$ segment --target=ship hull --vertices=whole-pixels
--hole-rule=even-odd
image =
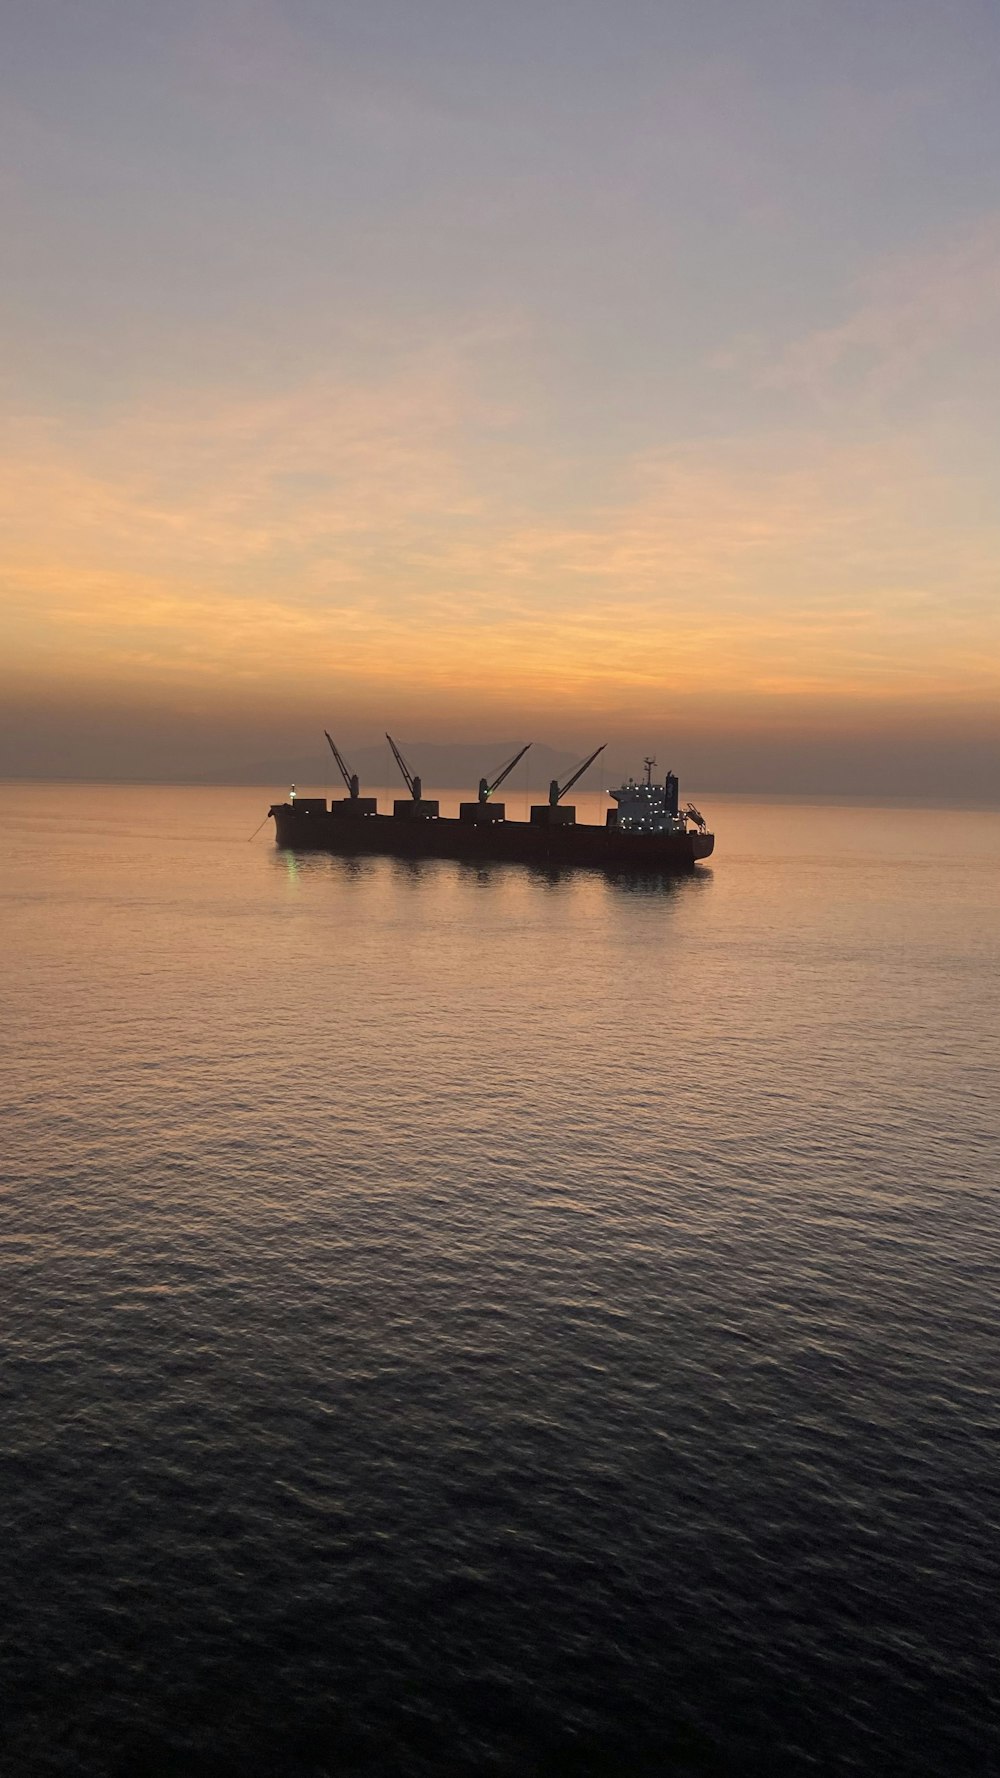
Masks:
[[[354,818],[302,811],[283,803],[268,811],[275,821],[277,845],[287,849],[323,851],[341,855],[385,855],[408,859],[434,858],[474,863],[510,862],[560,868],[577,866],[682,875],[693,870],[697,862],[712,855],[715,837],[709,833],[663,834],[632,834],[587,824],[541,826],[526,822],[510,821],[479,824],[446,817],[410,820],[379,814]]]

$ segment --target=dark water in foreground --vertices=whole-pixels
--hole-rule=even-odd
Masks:
[[[286,858],[248,834],[263,811],[256,792],[2,787],[4,962],[3,1333],[0,1552],[4,1772],[78,1774],[616,1774],[984,1774],[998,1769],[997,1116],[1000,817],[709,803],[720,842],[712,870],[669,888],[507,869]]]

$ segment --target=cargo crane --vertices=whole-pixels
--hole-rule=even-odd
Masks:
[[[707,825],[705,818],[690,800],[686,805],[684,812],[684,819],[690,821],[697,827],[699,831],[705,831]]]
[[[417,802],[421,801],[422,786],[420,777],[412,774],[400,750],[390,735],[386,732],[386,738],[409,791],[412,801]]]
[[[352,773],[338,749],[328,731],[324,731],[329,746],[352,800],[357,800],[359,796],[359,779],[357,773]]]
[[[479,780],[478,799],[481,805],[487,803],[494,792],[513,770],[529,749],[532,743],[528,743],[518,751],[491,782],[484,777]]]
[[[560,804],[563,797],[584,773],[605,748],[607,744],[602,744],[577,768],[561,787],[555,778],[550,782],[549,793],[549,806],[554,807]]]
[[[506,816],[505,804],[491,802],[492,794],[502,783],[527,752],[532,743],[527,743],[514,756],[490,782],[484,775],[479,782],[477,802],[462,802],[459,807],[459,817],[462,822],[473,824],[492,825],[503,822]]]
[[[386,737],[410,794],[408,801],[400,800],[395,801],[393,807],[394,818],[405,819],[437,818],[439,814],[439,803],[435,800],[423,799],[421,777],[411,772],[400,750],[390,735],[386,731]]]
[[[377,799],[373,797],[361,797],[358,775],[352,772],[328,732],[323,731],[349,793],[348,797],[343,799],[331,799],[330,814],[336,818],[359,818],[377,815]]]
[[[530,822],[535,825],[574,825],[576,818],[576,807],[563,804],[562,798],[582,776],[608,744],[602,744],[578,767],[561,786],[557,779],[551,779],[547,804],[531,806]]]

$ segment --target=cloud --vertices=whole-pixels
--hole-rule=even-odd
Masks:
[[[10,669],[81,683],[233,698],[243,690],[289,707],[329,689],[376,703],[391,695],[423,698],[428,713],[532,700],[539,709],[640,711],[673,702],[991,699],[1000,689],[997,571],[1000,526],[967,508],[966,489],[905,436],[858,444],[808,432],[654,450],[617,466],[600,504],[581,512],[571,476],[540,518],[532,489],[548,468],[517,406],[498,399],[473,350],[429,348],[379,375],[319,378],[264,400],[225,390],[179,390],[88,425],[24,417],[12,424],[0,463],[5,619]]]
[[[850,315],[834,325],[809,332],[783,349],[776,357],[758,364],[759,386],[804,392],[822,406],[866,396],[876,402],[912,388],[944,357],[944,370],[953,385],[966,382],[970,372],[979,387],[1000,325],[1000,214],[981,218],[963,233],[919,251],[887,257],[869,274]]]

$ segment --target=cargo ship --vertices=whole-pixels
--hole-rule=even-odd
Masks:
[[[341,799],[297,795],[293,786],[287,801],[270,807],[278,847],[352,855],[381,854],[408,859],[435,858],[475,863],[514,862],[553,868],[579,866],[677,874],[687,873],[714,852],[714,838],[700,812],[689,802],[681,809],[677,775],[667,770],[662,784],[653,780],[654,758],[645,758],[643,779],[631,780],[608,792],[617,807],[608,811],[604,825],[576,822],[576,807],[563,799],[605,749],[602,744],[562,782],[552,779],[547,800],[530,808],[529,821],[507,819],[505,803],[494,800],[497,791],[529,749],[529,742],[491,779],[480,779],[476,801],[460,802],[458,817],[441,817],[438,800],[424,798],[420,776],[413,773],[391,736],[386,736],[407,790],[407,797],[394,801],[391,814],[380,812],[377,798],[362,795],[359,780],[328,733],[326,738],[348,793]]]

